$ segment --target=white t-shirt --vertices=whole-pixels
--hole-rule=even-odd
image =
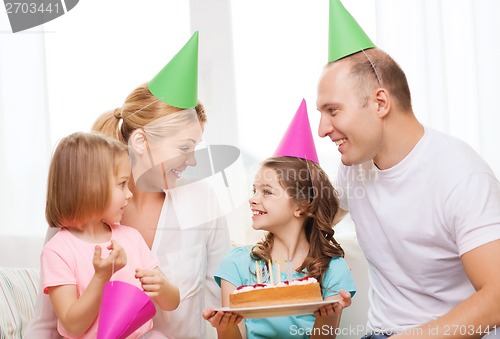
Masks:
[[[426,127],[424,135],[411,152],[398,164],[388,170],[380,170],[371,162],[349,167],[341,165],[335,187],[339,192],[341,208],[349,212],[355,224],[358,240],[368,262],[371,287],[369,293],[370,308],[368,316],[368,330],[375,331],[397,332],[426,323],[444,314],[475,292],[463,269],[460,259],[461,255],[479,246],[500,238],[500,183],[486,163],[464,142]]]
[[[221,307],[221,291],[214,278],[216,268],[230,248],[229,234],[225,218],[222,213],[218,199],[212,187],[204,180],[178,187],[168,191],[160,217],[152,249],[160,261],[160,268],[170,282],[180,288],[180,305],[174,311],[162,311],[158,309],[153,324],[153,329],[165,335],[170,339],[201,339],[216,338],[216,333],[210,323],[202,318],[202,313],[206,307]]]

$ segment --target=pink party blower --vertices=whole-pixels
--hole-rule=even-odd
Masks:
[[[122,339],[127,337],[133,333],[149,320],[153,318],[156,312],[155,306],[149,297],[142,290],[135,286],[125,282],[117,281],[112,281],[105,284],[103,291],[102,301],[100,309],[98,328],[97,339]]]

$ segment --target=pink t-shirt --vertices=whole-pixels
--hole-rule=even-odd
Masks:
[[[49,287],[68,285],[76,285],[79,297],[87,287],[94,274],[93,259],[95,244],[86,242],[77,238],[66,229],[62,229],[44,246],[41,257],[41,264],[44,294]],[[151,251],[138,231],[132,227],[117,225],[111,226],[112,233],[111,239],[116,241],[125,250],[127,257],[127,263],[125,267],[114,273],[111,280],[122,281],[132,284],[142,289],[139,280],[135,278],[135,268],[152,269],[159,265],[158,259]],[[98,316],[95,321],[85,334],[78,338],[97,338]],[[153,327],[151,319],[128,338],[136,338],[145,333]],[[66,338],[74,338],[64,328],[58,320],[58,332]],[[112,242],[100,243],[103,258],[107,257],[110,252],[106,247]]]

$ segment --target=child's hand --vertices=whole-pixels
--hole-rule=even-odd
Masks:
[[[333,303],[324,306],[317,310],[314,314],[317,318],[327,318],[337,316],[342,313],[343,308],[350,306],[351,302],[351,297],[350,293],[340,289],[339,295],[343,298],[338,302]]]
[[[94,256],[93,260],[93,264],[95,271],[95,275],[101,278],[106,281],[109,281],[113,273],[121,269],[125,266],[127,261],[126,254],[122,247],[115,241],[111,239],[111,244],[106,248],[112,251],[107,258],[101,258],[102,249],[99,245],[95,246]]]
[[[320,318],[332,318],[339,314],[341,314],[343,308],[342,307],[339,303],[334,303],[323,306],[315,312],[314,313],[314,314],[317,319]]]
[[[168,311],[176,309],[180,302],[180,290],[168,280],[158,267],[153,269],[136,269],[135,277],[140,280],[144,292],[151,298],[153,298],[162,309]]]
[[[163,285],[167,283],[165,276],[159,270],[153,269],[136,269],[135,278],[139,279],[141,283],[142,288],[149,297],[154,298],[160,295],[161,290]]]
[[[235,313],[231,312],[217,311],[211,308],[207,308],[202,314],[203,318],[209,322],[213,327],[217,329],[218,332],[223,333],[228,331],[232,329],[240,323],[243,318],[239,315]]]
[[[343,298],[336,304],[338,304],[343,308],[350,306],[352,301],[350,292],[348,292],[344,290],[341,289],[339,293],[339,295]]]

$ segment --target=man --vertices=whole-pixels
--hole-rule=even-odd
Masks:
[[[410,93],[405,74],[389,55],[375,47],[338,0],[330,0],[330,51],[329,62],[319,80],[317,106],[321,114],[319,136],[328,137],[338,146],[342,162],[336,184],[341,202],[337,222],[349,212],[355,224],[359,242],[368,262],[371,287],[369,292],[368,337],[431,337],[435,338],[480,337],[489,333],[500,335],[500,291],[500,183],[486,163],[468,146],[461,141],[421,125],[413,114]],[[346,39],[338,36],[351,33]]]

